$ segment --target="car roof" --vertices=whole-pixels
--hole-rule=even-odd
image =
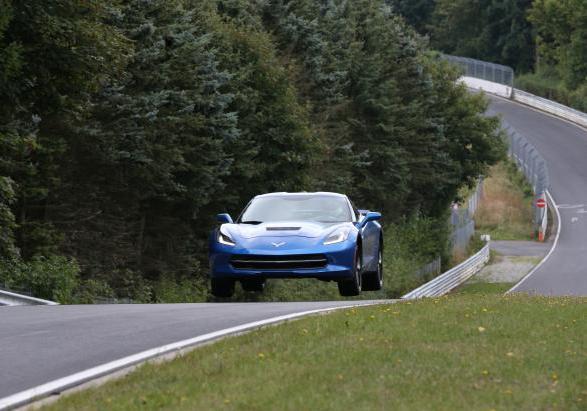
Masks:
[[[347,196],[343,194],[336,193],[330,192],[275,192],[273,193],[268,193],[260,195],[255,196],[255,198],[272,197],[278,197],[299,196],[327,196],[334,197],[347,198]]]

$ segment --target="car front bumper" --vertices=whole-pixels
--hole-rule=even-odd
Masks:
[[[284,250],[266,249],[247,249],[227,246],[217,243],[211,244],[210,251],[210,277],[215,278],[232,279],[237,280],[283,278],[312,278],[329,281],[343,280],[352,278],[354,272],[355,242],[347,241],[337,244],[316,246],[311,249],[290,249]],[[319,267],[303,268],[290,267],[286,268],[277,268],[254,267],[239,268],[235,267],[234,260],[268,257],[272,259],[287,260],[294,257],[299,258],[306,256],[310,259],[318,255],[324,256],[326,260],[325,265]]]

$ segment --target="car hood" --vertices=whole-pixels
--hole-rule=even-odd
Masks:
[[[263,237],[296,237],[315,238],[322,237],[340,226],[352,226],[352,223],[330,223],[308,222],[273,222],[271,223],[264,223],[256,225],[246,224],[226,224],[228,231],[244,239],[249,239]]]

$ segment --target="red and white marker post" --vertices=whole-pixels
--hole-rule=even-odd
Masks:
[[[547,217],[548,213],[547,208],[547,204],[544,192],[536,199],[535,205],[538,210],[538,214],[540,217],[538,223],[538,241],[543,242],[545,241],[545,236],[548,224]]]

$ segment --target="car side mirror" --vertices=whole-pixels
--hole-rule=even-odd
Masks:
[[[233,223],[233,219],[231,217],[228,213],[221,213],[223,214],[218,214],[216,218],[218,220],[216,221],[223,224],[226,223],[231,224]]]
[[[368,211],[361,222],[361,226],[365,226],[368,223],[372,221],[376,221],[381,219],[381,213],[377,212]]]

